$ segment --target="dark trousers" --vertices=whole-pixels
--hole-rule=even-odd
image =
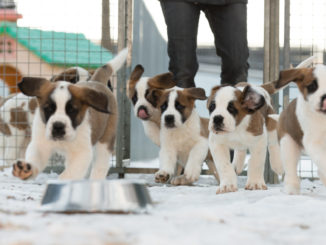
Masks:
[[[174,1],[161,1],[161,5],[167,27],[168,37],[168,53],[170,60],[169,65],[169,69],[174,75],[179,87],[195,87],[194,78],[198,69],[198,64],[196,55],[197,41],[197,34],[200,11],[204,12],[209,23],[215,39],[216,54],[221,57],[222,62],[221,83],[235,84],[238,82],[247,81],[247,77],[249,65],[247,61],[249,56],[247,40],[247,5],[241,3],[218,6],[220,5],[195,4],[190,2]]]

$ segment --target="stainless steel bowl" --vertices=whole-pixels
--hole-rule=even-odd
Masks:
[[[82,212],[100,212],[123,213],[133,213],[146,212],[152,203],[149,193],[145,185],[141,183],[137,183],[126,180],[103,180],[101,181],[85,180],[79,181],[54,181],[48,183],[46,190],[41,203],[41,210],[49,212],[63,212],[67,213]]]

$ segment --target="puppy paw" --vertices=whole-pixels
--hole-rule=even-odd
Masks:
[[[18,161],[14,163],[13,166],[12,174],[16,177],[21,178],[19,179],[25,180],[32,176],[33,172],[32,167],[32,165],[26,162],[20,160],[16,160]]]
[[[252,182],[247,182],[246,186],[245,184],[245,189],[248,190],[267,190],[267,187],[264,181],[254,181]]]
[[[193,182],[190,178],[189,180],[185,175],[182,175],[172,178],[171,183],[173,185],[191,185],[194,181]]]
[[[216,193],[216,194],[220,194],[230,192],[234,192],[238,190],[237,185],[235,184],[230,184],[232,183],[227,184],[222,182],[218,187]]]
[[[300,188],[299,188],[296,186],[287,185],[284,187],[284,191],[286,194],[293,195],[299,195],[300,193]]]
[[[158,183],[165,183],[169,180],[170,176],[170,174],[169,174],[163,170],[159,170],[159,171],[155,173],[155,182]]]
[[[285,177],[284,184],[284,192],[290,195],[296,195],[300,194],[300,181],[298,177],[290,177],[286,175]]]

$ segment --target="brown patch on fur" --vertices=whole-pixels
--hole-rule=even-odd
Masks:
[[[263,133],[264,123],[264,118],[261,112],[257,111],[251,115],[250,122],[248,126],[247,131],[250,132],[255,136],[261,135]]]
[[[240,90],[236,90],[235,93],[237,100],[234,101],[234,106],[238,111],[238,112],[235,118],[236,122],[236,125],[239,125],[245,116],[250,115],[250,120],[249,124],[247,128],[247,131],[251,133],[255,136],[261,135],[263,133],[264,123],[266,122],[266,118],[268,114],[269,108],[269,107],[266,103],[261,107],[253,113],[248,111],[243,105],[244,95],[244,93],[245,89],[242,93]]]
[[[207,107],[208,109],[210,105],[212,101],[213,101],[218,90],[224,86],[222,85],[218,85],[220,86],[216,86],[211,89],[211,91],[210,95],[207,100]]]
[[[266,122],[267,129],[268,131],[272,131],[276,129],[277,127],[277,120],[273,119],[274,118],[267,117]]]
[[[269,94],[273,94],[277,92],[279,90],[277,89],[276,88],[277,81],[272,81],[274,82],[269,82],[261,85],[261,87],[265,89]]]
[[[10,124],[15,127],[21,130],[26,130],[29,126],[27,115],[27,113],[23,108],[24,104],[22,104],[21,107],[11,108],[10,111]]]
[[[118,119],[118,113],[116,100],[111,90],[104,85],[96,82],[80,82],[75,85],[76,86],[83,89],[87,88],[101,93],[106,96],[106,100],[108,101],[107,105],[107,109],[110,113],[109,114],[100,112],[89,106],[89,114],[90,114],[89,118],[92,131],[91,136],[92,143],[93,145],[97,142],[103,143],[107,143],[108,149],[112,152],[114,148],[116,134],[116,130]],[[82,106],[81,110],[81,114],[85,114],[88,107],[86,106],[82,107],[83,102],[81,101],[84,99],[78,96],[84,96],[80,94],[76,96],[76,104],[78,99],[81,107]],[[84,117],[83,115],[81,121]]]
[[[208,128],[209,120],[208,118],[204,118],[200,117],[200,123],[201,127],[199,128],[201,128],[200,135],[206,138],[208,138],[209,132]]]
[[[297,99],[294,99],[282,113],[281,113],[277,127],[279,141],[286,134],[290,135],[295,142],[302,148],[303,146],[302,142],[303,136],[303,132],[298,121],[296,114],[296,107]]]
[[[234,106],[238,111],[238,112],[235,118],[236,122],[236,125],[239,125],[245,116],[249,114],[247,110],[244,109],[241,103],[243,98],[242,92],[240,90],[236,90],[235,93],[236,98],[237,98],[234,102]]]
[[[290,69],[281,71],[279,77],[278,81],[276,83],[276,88],[280,88],[286,85],[292,81],[296,83],[300,91],[306,100],[308,92],[306,88],[315,78],[313,75],[314,68],[301,68],[299,69]]]
[[[29,110],[33,115],[35,112],[35,111],[38,106],[37,99],[35,98],[33,98],[29,100],[29,104],[28,105]]]
[[[176,86],[176,82],[173,79],[173,74],[170,72],[166,73],[165,73],[157,75],[153,77],[148,80],[148,85],[153,88],[160,89],[166,89],[171,88],[175,86]]]
[[[0,116],[0,132],[5,135],[7,136],[11,136],[11,131],[7,123],[5,123],[5,122]]]
[[[76,104],[83,104],[79,105],[79,109],[83,105],[85,105],[92,107],[97,110],[102,112],[109,113],[108,109],[109,99],[106,93],[104,93],[100,90],[96,89],[92,89],[94,88],[90,86],[80,86],[70,85],[69,84],[68,89],[73,96],[73,97],[77,98],[78,102],[76,100]],[[82,82],[82,83],[78,83],[79,85],[83,83],[84,85],[87,85],[87,82]],[[99,86],[99,83],[95,83],[93,84],[98,84]]]
[[[183,91],[177,91],[178,97],[177,95],[176,101],[178,101],[181,105],[185,107],[182,112],[182,117],[185,122],[188,119],[192,112],[194,107],[195,99],[192,98],[188,96],[188,94]]]
[[[50,80],[51,82],[62,81],[68,81],[72,83],[76,83],[79,79],[78,74],[78,72],[76,68],[71,68],[64,70],[64,71],[57,75],[52,76]]]
[[[135,87],[137,83],[140,79],[142,75],[144,72],[144,68],[140,65],[138,64],[134,69],[131,74],[128,82],[127,91],[126,90],[127,94],[130,100],[132,98],[135,92]]]
[[[23,77],[22,81],[18,84],[19,89],[26,95],[29,96],[43,97],[48,95],[54,89],[56,85],[47,80],[43,78],[29,77]]]
[[[78,73],[78,69],[76,68],[69,68],[65,70],[64,71],[57,75],[53,75],[50,80],[52,82],[62,81],[66,81],[74,84],[78,82],[80,78]],[[87,70],[91,76],[92,75],[94,74],[94,70]]]

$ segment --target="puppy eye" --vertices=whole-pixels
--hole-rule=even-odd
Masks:
[[[312,93],[314,93],[318,88],[318,84],[316,79],[311,82],[313,83],[311,83],[306,87],[309,94]]]
[[[177,101],[175,103],[175,108],[180,111],[184,109],[186,107],[182,105]]]
[[[131,99],[133,104],[135,105],[138,99],[137,93],[136,91],[132,97],[132,99]]]
[[[216,106],[215,102],[212,102],[209,106],[209,108],[208,109],[210,114],[215,110]]]
[[[67,114],[72,115],[70,114],[74,114],[78,112],[78,108],[77,110],[71,103],[67,103],[66,108],[66,110]]]
[[[238,111],[235,107],[233,102],[231,102],[233,101],[229,102],[227,109],[231,115],[232,114],[234,117],[238,112]]]
[[[145,98],[147,98],[149,94],[149,89],[146,89],[145,94]]]
[[[51,114],[55,112],[56,108],[56,104],[54,103],[48,103],[44,105],[43,108],[44,112],[48,114]]]
[[[162,113],[166,110],[168,106],[167,102],[166,102],[160,107],[162,112]]]

